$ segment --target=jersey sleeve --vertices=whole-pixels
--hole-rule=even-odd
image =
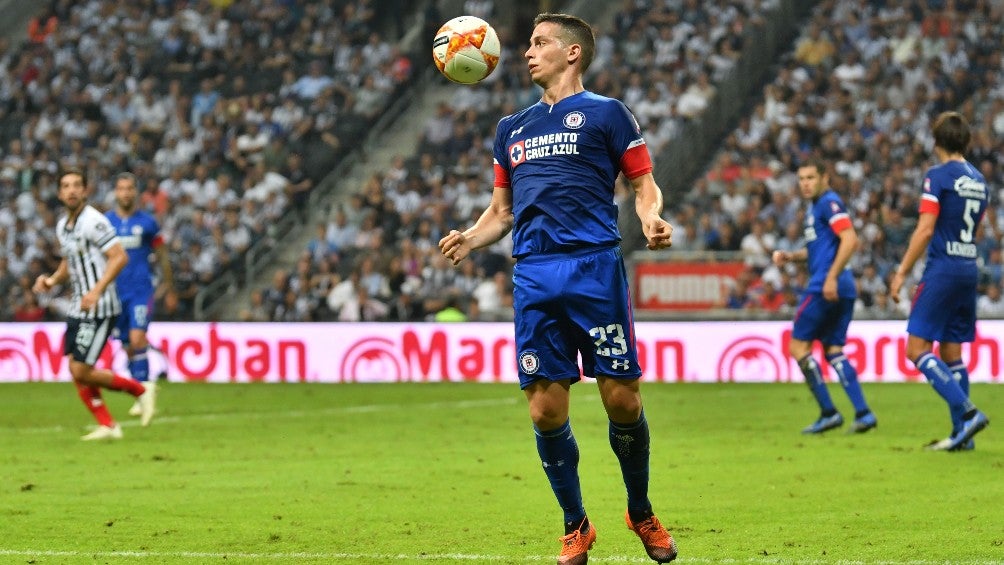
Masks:
[[[149,244],[151,249],[155,250],[163,245],[165,241],[159,225],[155,219],[150,215],[148,223],[148,236],[150,239]]]
[[[92,214],[94,220],[91,222],[85,235],[87,239],[104,252],[111,248],[114,244],[118,243],[118,238],[116,233],[107,217],[100,214]]]
[[[623,173],[630,179],[652,172],[653,168],[652,161],[640,128],[639,124],[633,115],[623,103],[615,100],[610,113],[609,124],[609,148]]]
[[[852,228],[852,222],[850,216],[841,200],[837,198],[833,198],[828,204],[826,212],[829,225],[834,234],[838,234],[848,228]]]
[[[508,135],[508,122],[504,117],[497,125],[493,151],[494,187],[511,188],[509,150],[505,145]]]
[[[940,190],[936,183],[932,182],[931,176],[929,171],[923,182],[923,189],[919,206],[919,213],[931,213],[937,215],[940,211],[940,203],[939,194]]]

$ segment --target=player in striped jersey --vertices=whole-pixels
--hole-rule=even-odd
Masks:
[[[926,250],[927,261],[922,277],[915,291],[907,328],[908,338],[906,355],[948,405],[952,424],[952,432],[948,438],[929,444],[931,449],[953,451],[974,449],[972,438],[989,424],[989,418],[970,401],[968,371],[962,357],[961,344],[974,341],[976,331],[976,306],[979,269],[975,232],[981,222],[988,203],[988,192],[985,177],[963,157],[972,135],[965,118],[956,112],[946,112],[938,116],[932,127],[935,145],[934,152],[940,164],[929,169],[925,177],[917,224],[903,258],[891,282],[890,295],[897,303],[907,275]],[[939,341],[939,357],[933,353],[933,341]]]
[[[152,397],[138,381],[117,375],[109,370],[96,368],[95,364],[107,341],[121,308],[114,279],[128,262],[128,258],[107,218],[87,203],[88,188],[85,175],[76,169],[61,172],[58,185],[58,196],[65,208],[65,215],[60,218],[56,228],[62,259],[56,271],[50,275],[39,275],[34,284],[34,292],[45,292],[70,280],[74,293],[68,314],[64,348],[71,374],[81,399],[99,423],[98,428],[81,439],[87,440],[120,439],[123,431],[110,414],[102,399],[100,388],[126,392],[139,399],[144,409],[141,421],[144,426],[148,425],[153,414]]]

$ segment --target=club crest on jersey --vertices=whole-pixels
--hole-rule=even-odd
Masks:
[[[524,141],[515,143],[509,147],[509,155],[511,166],[515,167],[517,165],[523,163],[526,159],[526,153]]]
[[[572,111],[565,115],[563,119],[563,124],[566,128],[573,129],[581,128],[585,122],[585,117],[583,113],[579,111]]]
[[[539,370],[540,364],[538,356],[533,352],[523,352],[519,357],[519,365],[523,372],[527,374],[534,374]]]

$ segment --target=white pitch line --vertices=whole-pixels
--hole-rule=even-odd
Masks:
[[[553,562],[554,556],[517,556],[461,554],[389,554],[298,552],[268,553],[236,552],[164,551],[106,551],[30,550],[0,549],[0,556],[41,557],[133,558],[140,559],[238,559],[284,561],[310,560],[383,562],[392,561],[456,561],[493,562],[518,560],[522,562]],[[682,563],[738,565],[1000,565],[1000,560],[838,560],[792,559],[765,557],[752,557],[743,559],[722,557],[690,557],[682,556],[675,562]],[[609,563],[652,563],[647,558],[619,556],[590,556],[590,562]]]
[[[377,404],[320,408],[315,410],[259,411],[251,411],[193,414],[182,416],[155,416],[153,425],[174,424],[190,421],[211,421],[237,419],[272,418],[295,418],[312,417],[320,415],[366,413],[422,409],[430,410],[451,409],[468,409],[495,406],[515,405],[520,401],[518,397],[475,400],[441,401],[417,404]],[[53,426],[19,428],[16,432],[27,434],[61,433],[67,430],[67,426],[57,425]],[[138,420],[123,420],[118,423],[123,427],[136,427],[140,425]]]

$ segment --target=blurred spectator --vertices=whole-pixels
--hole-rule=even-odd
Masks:
[[[1004,317],[1004,299],[1000,285],[996,283],[985,285],[984,292],[977,300],[977,313],[979,317],[996,318],[1000,318]]]
[[[445,306],[434,315],[434,321],[439,322],[464,322],[468,321],[468,317],[459,307],[459,299],[454,295],[450,295],[447,299]]]
[[[358,285],[355,290],[344,304],[341,309],[338,316],[338,321],[347,322],[364,322],[381,321],[386,318],[390,310],[387,305],[375,298],[370,297],[369,293],[365,285]]]
[[[33,292],[29,290],[24,290],[19,301],[13,310],[13,320],[17,322],[39,322],[46,319],[46,309],[39,305],[38,300]]]

